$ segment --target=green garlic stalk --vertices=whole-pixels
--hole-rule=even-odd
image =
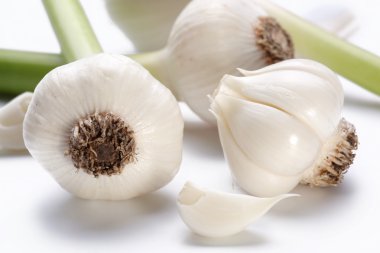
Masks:
[[[12,95],[19,94],[26,91],[33,91],[38,82],[51,70],[58,66],[63,65],[65,62],[61,55],[55,54],[28,52],[9,50],[0,50],[0,94],[10,94]]]
[[[301,53],[304,57],[319,61],[343,76],[351,80],[366,89],[378,95],[380,95],[380,58],[369,52],[347,42],[325,31],[297,16],[267,1],[259,1],[260,5],[284,27],[291,36],[295,46],[297,53]],[[33,54],[32,58],[28,52],[19,52],[4,50],[0,50],[0,91],[4,93],[15,94],[26,90],[30,90],[34,86],[41,76],[63,62],[58,55],[46,57],[46,54]],[[159,52],[135,55],[133,58],[141,63],[150,70],[152,74],[164,80],[170,75],[171,69],[166,69],[161,63],[166,61],[166,57],[156,57],[161,54]],[[10,63],[11,72],[7,66],[7,59],[13,59],[17,60]],[[34,65],[38,66],[38,72],[33,71]],[[165,83],[169,88],[172,84]],[[4,59],[5,54],[8,58]]]
[[[336,72],[366,89],[380,96],[380,58],[375,55],[352,44],[348,43],[334,35],[326,32],[316,26],[304,21],[295,15],[280,7],[275,5],[269,1],[259,0],[262,7],[280,23],[287,31],[291,36],[298,52],[306,57],[320,62],[327,66]]]
[[[62,55],[67,62],[69,62],[99,53],[103,52],[103,51],[95,35],[80,3],[76,0],[67,0],[63,1],[49,0],[42,0],[60,45],[62,51]]]

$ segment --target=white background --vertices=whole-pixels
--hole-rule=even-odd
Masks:
[[[179,173],[170,184],[157,192],[134,200],[118,202],[100,202],[79,200],[68,194],[27,154],[0,151],[0,252],[193,252],[342,252],[346,251],[377,252],[380,248],[380,103],[379,98],[357,87],[342,79],[346,95],[344,117],[356,125],[361,144],[355,163],[346,176],[344,183],[337,188],[321,189],[310,189],[306,187],[298,187],[293,191],[302,194],[301,198],[291,199],[280,203],[265,216],[239,235],[221,240],[204,239],[194,235],[187,229],[177,214],[175,200],[177,194],[185,181],[190,179],[201,185],[232,192],[238,191],[231,181],[215,129],[201,122],[182,105],[186,122],[183,164]],[[25,49],[52,52],[59,52],[59,48],[39,0],[0,0],[0,48]],[[354,43],[380,55],[379,15],[380,1],[333,0],[304,1],[278,0],[279,3],[298,13],[305,13],[317,6],[327,3],[340,3],[349,6],[358,18],[359,30],[349,39]],[[131,50],[130,44],[112,24],[105,11],[101,0],[82,0],[102,44],[107,52],[126,52]]]

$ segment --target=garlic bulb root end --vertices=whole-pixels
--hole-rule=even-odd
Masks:
[[[294,58],[294,46],[292,40],[290,36],[280,25],[274,18],[270,17],[260,17],[258,25],[255,28],[255,34],[257,39],[256,43],[265,53],[266,60],[268,64],[272,64],[288,59]]]
[[[69,148],[64,154],[70,155],[74,165],[78,169],[82,169],[89,174],[98,177],[101,175],[114,175],[121,174],[124,166],[129,163],[135,161],[136,151],[136,145],[134,136],[134,132],[120,117],[108,112],[96,113],[79,120],[71,130],[71,135],[69,139]]]
[[[355,157],[355,151],[358,146],[358,139],[354,125],[343,119],[339,123],[338,129],[334,137],[325,145],[327,152],[323,153],[319,161],[320,162],[313,167],[312,171],[306,171],[301,182],[301,184],[320,187],[335,186],[342,182],[344,175],[352,163]]]

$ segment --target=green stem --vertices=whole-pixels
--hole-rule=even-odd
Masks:
[[[74,61],[94,54],[101,53],[102,49],[80,4],[78,0],[42,0],[61,47],[62,54],[67,62]]]
[[[62,55],[41,53],[26,52],[11,50],[0,50],[0,92],[3,94],[10,94],[14,95],[26,91],[32,91],[38,83],[48,72],[56,67],[78,59],[102,52],[102,49],[78,0],[43,0],[45,8],[62,49]]]
[[[261,2],[262,6],[266,9],[268,13],[272,16],[290,33],[295,45],[296,51],[307,58],[315,60],[324,64],[343,76],[358,84],[364,88],[380,96],[380,58],[373,54],[347,42],[329,33],[283,9],[266,0]]]
[[[14,95],[27,91],[33,91],[35,87],[45,74],[56,67],[64,64],[65,63],[63,59],[60,55],[43,53],[25,52],[10,50],[0,50],[0,93]]]
[[[297,51],[306,57],[320,62],[326,65],[343,76],[380,96],[380,61],[379,57],[344,41],[273,4],[263,0],[260,2],[270,15],[276,18],[292,36]],[[50,16],[60,16],[53,21],[54,28],[70,16],[68,23],[60,26],[56,31],[61,42],[63,54],[66,56],[66,60],[72,60],[102,51],[78,2],[74,0],[43,0],[48,9],[55,10],[55,13],[48,11]],[[63,64],[63,60],[57,55],[21,52],[2,50],[0,54],[0,92],[15,93],[33,89],[43,75],[59,64]],[[130,56],[142,64],[157,78],[175,93],[174,86],[168,77],[165,50],[155,52]],[[93,35],[83,35],[80,30],[82,29]],[[67,9],[71,6],[76,14]],[[66,11],[62,11],[59,7],[66,9]],[[79,20],[80,25],[73,20]]]

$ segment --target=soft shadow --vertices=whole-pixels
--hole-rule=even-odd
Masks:
[[[218,129],[214,126],[200,121],[185,121],[184,140],[184,145],[187,150],[193,153],[198,156],[207,157],[218,157],[223,158],[223,153],[219,139],[218,133]]]
[[[358,97],[346,95],[345,100],[345,106],[347,107],[364,108],[362,109],[377,111],[379,114],[380,112],[380,99],[377,100],[377,101],[374,99],[368,100],[370,99],[364,99],[360,97]]]
[[[134,234],[145,231],[148,226],[153,223],[148,220],[157,219],[161,219],[158,217],[167,215],[171,212],[175,212],[176,207],[174,201],[167,196],[161,193],[153,193],[142,197],[126,201],[92,201],[84,200],[73,197],[68,197],[64,199],[49,201],[44,204],[40,209],[40,217],[43,223],[47,226],[49,230],[66,237],[79,240],[86,238],[90,240],[103,239],[115,239],[126,238],[130,234]]]
[[[199,246],[203,247],[207,246],[212,247],[237,247],[252,246],[256,246],[261,245],[266,243],[266,239],[260,236],[249,231],[245,230],[238,234],[233,236],[220,238],[208,238],[196,235],[196,234],[189,232],[187,237],[185,239],[185,244],[192,246]]]
[[[285,216],[293,216],[298,218],[309,217],[315,215],[321,215],[335,212],[339,213],[346,209],[349,204],[350,200],[354,191],[354,185],[349,180],[345,180],[342,184],[336,187],[319,188],[299,185],[292,193],[300,194],[300,197],[287,199],[278,203],[268,215]]]
[[[0,157],[18,157],[29,156],[29,152],[26,150],[9,150],[0,148]]]

